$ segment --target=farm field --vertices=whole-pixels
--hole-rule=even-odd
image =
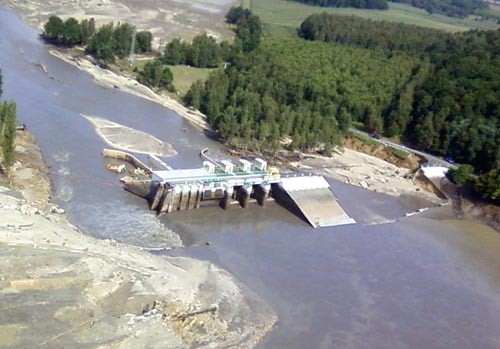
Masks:
[[[382,20],[402,22],[432,28],[439,29],[451,32],[464,31],[472,29],[493,30],[500,27],[496,20],[477,18],[454,18],[436,14],[430,15],[426,11],[402,4],[393,3],[389,3],[389,10],[385,11],[347,8],[331,8],[312,6],[290,1],[276,0],[244,0],[243,5],[259,16],[271,34],[280,35],[295,33],[295,30],[305,18],[314,13],[324,12],[337,14],[354,15],[375,20]]]

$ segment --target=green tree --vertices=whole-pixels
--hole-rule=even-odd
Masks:
[[[16,104],[13,102],[4,102],[0,107],[0,145],[2,149],[3,162],[4,168],[9,168],[12,162],[14,154],[14,143],[16,132]]]
[[[141,31],[136,33],[136,42],[135,51],[138,53],[152,52],[152,41],[153,37],[151,32],[149,31]]]
[[[94,35],[96,31],[95,24],[95,19],[93,18],[89,18],[91,19],[86,19],[82,20],[80,25],[81,29],[81,40],[84,45],[85,45],[89,42],[90,38]]]
[[[187,52],[188,48],[186,43],[182,42],[180,38],[175,38],[166,45],[164,52],[163,59],[164,63],[174,65],[186,64],[186,60]]]
[[[480,176],[477,179],[474,187],[477,192],[482,195],[483,198],[495,200],[498,203],[500,203],[500,168],[495,168]]]
[[[82,42],[82,30],[80,24],[75,18],[71,17],[64,22],[62,38],[61,41],[63,45],[68,46],[73,46]]]
[[[113,63],[115,60],[114,47],[115,47],[113,31],[113,23],[110,23],[101,27],[91,39],[88,44],[86,49],[88,53],[92,55],[96,58],[104,61],[107,63]]]
[[[202,81],[201,80],[197,80],[190,88],[184,97],[184,102],[188,105],[194,107],[192,108],[200,109],[204,96],[204,85]]]
[[[473,172],[474,172],[474,168],[470,165],[464,164],[466,165],[461,165],[456,169],[449,169],[447,175],[450,180],[456,184],[460,186],[465,184],[466,183],[471,180]]]
[[[160,60],[155,60],[146,63],[143,70],[139,73],[138,78],[140,82],[152,87],[159,88],[164,88],[172,92],[175,90],[173,84],[173,76],[169,68],[164,66]]]
[[[294,1],[324,7],[349,7],[360,8],[375,9],[384,10],[388,9],[387,0],[292,0]]]
[[[250,16],[241,22],[236,29],[236,34],[239,42],[243,51],[246,52],[252,51],[258,47],[261,39],[262,33],[262,26],[260,18],[254,15],[250,15]]]
[[[219,51],[219,47],[214,38],[204,33],[193,38],[193,41],[189,53],[186,58],[186,64],[196,67],[205,68],[209,67],[212,68],[217,67],[220,62]]]
[[[232,24],[236,24],[247,19],[251,14],[251,10],[245,9],[240,6],[237,7],[233,6],[228,12],[226,15],[226,22]]]
[[[113,50],[115,55],[121,58],[125,57],[130,54],[133,37],[135,30],[133,26],[127,23],[118,23],[113,32],[113,43],[114,45]]]
[[[49,42],[56,44],[60,44],[64,33],[64,22],[60,17],[56,16],[50,16],[48,22],[44,26],[44,30],[43,37]]]

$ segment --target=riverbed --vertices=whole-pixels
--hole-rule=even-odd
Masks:
[[[53,200],[67,211],[69,220],[88,235],[144,246],[161,246],[167,243],[181,247],[167,254],[194,257],[211,261],[229,271],[259,295],[278,313],[279,321],[275,328],[260,344],[262,348],[500,348],[500,234],[483,225],[455,219],[447,207],[432,209],[409,218],[404,215],[417,207],[409,200],[398,199],[336,182],[330,182],[343,207],[359,223],[349,226],[315,229],[273,202],[264,208],[255,205],[247,209],[232,207],[226,211],[214,207],[176,213],[159,219],[147,209],[146,202],[122,190],[117,175],[107,171],[101,152],[106,146],[83,115],[94,115],[148,133],[172,145],[178,154],[166,160],[175,168],[200,166],[199,150],[208,146],[216,156],[222,156],[225,149],[175,113],[155,103],[116,90],[97,86],[89,75],[53,57],[39,40],[37,31],[29,27],[12,12],[0,8],[0,68],[3,74],[4,98],[17,100],[18,118],[34,134],[50,168],[53,185]],[[199,246],[208,241],[210,246]]]

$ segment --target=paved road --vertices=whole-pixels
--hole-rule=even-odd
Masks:
[[[379,139],[371,137],[368,133],[359,130],[351,127],[349,130],[354,133],[368,137],[369,137],[374,141],[378,142],[384,145],[389,146],[408,152],[421,156],[427,160],[429,165],[438,166],[443,166],[449,168],[456,168],[457,166],[449,163],[441,158],[435,156],[415,149],[410,148],[400,144],[393,142],[386,138],[380,137]]]

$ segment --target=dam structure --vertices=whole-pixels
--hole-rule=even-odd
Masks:
[[[235,163],[229,160],[215,161],[207,155],[207,149],[203,149],[200,154],[203,160],[201,168],[187,169],[173,169],[156,156],[150,156],[150,161],[154,166],[148,170],[146,179],[122,179],[125,189],[148,200],[150,209],[162,214],[185,210],[197,209],[203,206],[218,205],[225,209],[238,204],[244,209],[252,202],[256,202],[263,207],[267,201],[273,200],[299,216],[314,227],[320,227],[356,223],[344,211],[331,191],[328,183],[322,176],[312,175],[282,175],[277,167],[268,166],[265,160],[258,158],[251,161],[244,159],[240,159]]]

